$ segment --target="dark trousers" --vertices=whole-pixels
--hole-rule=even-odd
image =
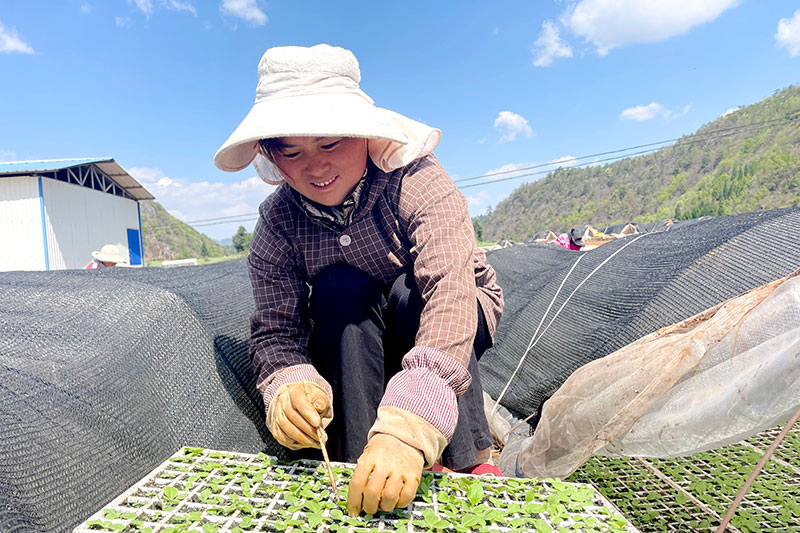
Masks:
[[[388,288],[364,272],[348,265],[336,264],[327,268],[313,280],[309,308],[312,330],[310,350],[314,366],[331,385],[334,397],[334,418],[328,429],[328,451],[332,460],[355,462],[363,451],[369,430],[376,418],[378,407],[389,379],[400,371],[403,356],[414,346],[423,303],[413,275],[403,274]],[[483,408],[482,389],[477,361],[491,342],[483,314],[478,304],[478,327],[468,368],[473,380],[465,393],[457,399],[459,415],[454,434],[441,459],[441,464],[454,470],[464,469],[477,463],[477,451],[491,447],[492,439]]]

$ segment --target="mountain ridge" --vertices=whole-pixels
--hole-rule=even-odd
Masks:
[[[646,155],[625,158],[608,164],[557,169],[539,180],[522,184],[488,213],[473,218],[485,241],[496,241],[507,238],[520,241],[542,231],[564,232],[588,223],[597,228],[627,222],[645,223],[672,218],[678,220],[800,205],[800,85],[791,85],[754,104],[744,106],[701,127],[693,134],[683,136],[673,144]],[[225,246],[173,217],[157,201],[142,201],[141,206],[145,258],[149,261],[195,257],[220,257],[229,253]]]
[[[720,215],[800,205],[800,85],[791,85],[754,104],[744,106],[701,127],[695,133],[681,137],[678,141],[653,153],[624,159],[603,165],[557,169],[539,180],[521,185],[480,219],[484,240],[494,241],[506,238],[522,240],[542,231],[564,232],[571,228],[589,224],[598,227],[625,222],[645,223],[668,218],[679,220],[708,215]]]
[[[227,254],[226,248],[219,243],[169,214],[156,200],[140,201],[145,261],[209,257],[221,257]]]

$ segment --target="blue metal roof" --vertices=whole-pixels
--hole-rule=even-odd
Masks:
[[[102,162],[112,161],[114,158],[106,157],[104,158],[70,159],[46,160],[34,161],[0,162],[0,175],[7,174],[16,174],[32,172],[43,172],[59,170],[76,166]]]

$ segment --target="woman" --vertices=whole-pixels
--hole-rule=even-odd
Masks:
[[[356,58],[348,50],[321,44],[310,48],[282,47],[267,50],[260,61],[256,103],[214,158],[221,170],[237,171],[253,162],[260,177],[271,184],[285,183],[263,202],[250,246],[249,265],[255,300],[250,351],[267,412],[267,425],[278,442],[292,449],[319,447],[315,429],[327,427],[329,451],[333,459],[358,463],[349,488],[348,511],[353,515],[405,507],[413,500],[423,468],[439,463],[454,470],[479,473],[486,468],[491,439],[483,409],[477,359],[490,344],[502,310],[502,293],[482,252],[476,249],[466,201],[431,153],[441,137],[439,131],[377,106],[359,89],[360,74]]]

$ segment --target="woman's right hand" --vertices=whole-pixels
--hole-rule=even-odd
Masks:
[[[317,434],[317,428],[326,428],[333,418],[333,411],[330,400],[324,390],[314,384],[306,382],[283,384],[278,390],[269,407],[267,415],[267,425],[274,438],[282,445],[294,450],[304,448],[320,448],[320,444]]]

